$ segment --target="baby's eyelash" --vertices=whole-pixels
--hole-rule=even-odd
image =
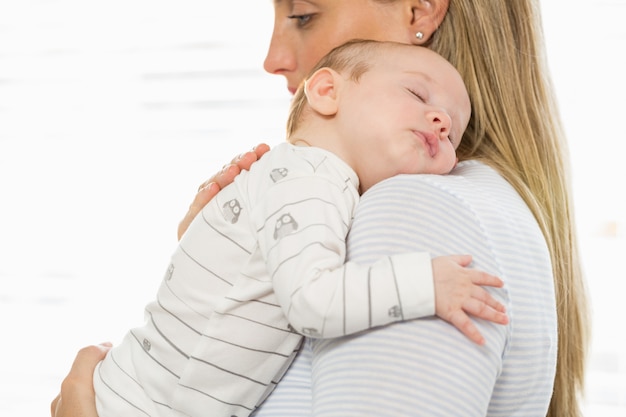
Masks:
[[[424,97],[420,94],[409,88],[408,91],[416,97],[423,102],[425,102],[425,101]]]

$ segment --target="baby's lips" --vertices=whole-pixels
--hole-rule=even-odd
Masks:
[[[438,154],[439,150],[439,140],[438,136],[431,132],[419,132],[419,134],[421,134],[425,141],[429,149],[429,153],[431,157],[435,157]]]

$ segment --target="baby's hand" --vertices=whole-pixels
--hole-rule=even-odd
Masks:
[[[468,315],[491,321],[500,324],[508,324],[508,317],[505,313],[505,307],[488,293],[482,286],[502,287],[505,283],[499,278],[484,272],[468,268],[472,260],[471,255],[454,255],[434,258],[432,263],[435,291],[435,305],[436,315],[452,324],[473,341],[480,345],[484,344],[484,338],[470,319]]]

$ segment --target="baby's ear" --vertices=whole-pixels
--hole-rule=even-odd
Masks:
[[[305,81],[304,90],[309,106],[316,112],[325,116],[332,116],[336,114],[338,109],[337,102],[338,85],[341,81],[341,76],[335,71],[329,68],[325,67],[318,70],[310,77]]]

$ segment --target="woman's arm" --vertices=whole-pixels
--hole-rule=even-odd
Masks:
[[[506,327],[479,320],[475,323],[487,341],[482,347],[472,344],[453,327],[438,319],[417,320],[396,324],[348,338],[312,341],[313,401],[313,417],[354,416],[465,416],[544,415],[552,392],[556,346],[556,325],[552,270],[547,246],[534,218],[524,203],[509,185],[491,169],[475,164],[464,164],[461,176],[436,177],[422,176],[402,176],[373,188],[364,195],[355,215],[348,244],[348,258],[362,262],[371,262],[382,256],[408,250],[428,250],[434,255],[449,253],[472,253],[475,267],[500,276],[505,282],[505,288],[488,288],[489,292],[506,305],[512,320]]]
[[[178,229],[178,239],[180,240],[194,218],[211,199],[224,187],[232,183],[235,177],[243,170],[248,170],[253,163],[255,162],[271,148],[266,144],[263,143],[258,145],[251,151],[241,154],[233,159],[230,164],[225,165],[222,170],[217,173],[208,180],[201,184],[196,195],[184,217],[179,224]]]
[[[97,417],[97,413],[95,403],[95,396],[92,379],[95,367],[105,356],[112,346],[106,342],[102,344],[90,346],[84,348],[79,351],[74,361],[70,371],[62,383],[60,394],[51,402],[51,417]]]
[[[501,359],[507,339],[508,327],[478,321],[474,323],[486,339],[483,347],[473,344],[449,324],[437,318],[400,323],[360,334],[356,337],[319,341],[313,340],[313,417],[370,416],[389,417],[397,415],[426,416],[486,416],[491,393],[501,368]],[[456,191],[469,185],[454,187],[454,194],[438,188],[446,179],[407,176],[379,184],[365,194],[356,212],[348,244],[348,258],[364,263],[375,261],[378,257],[411,250],[427,250],[434,256],[450,253],[472,253],[475,266],[496,275],[502,275],[482,233],[481,225]],[[491,294],[509,307],[505,289],[490,289]]]

